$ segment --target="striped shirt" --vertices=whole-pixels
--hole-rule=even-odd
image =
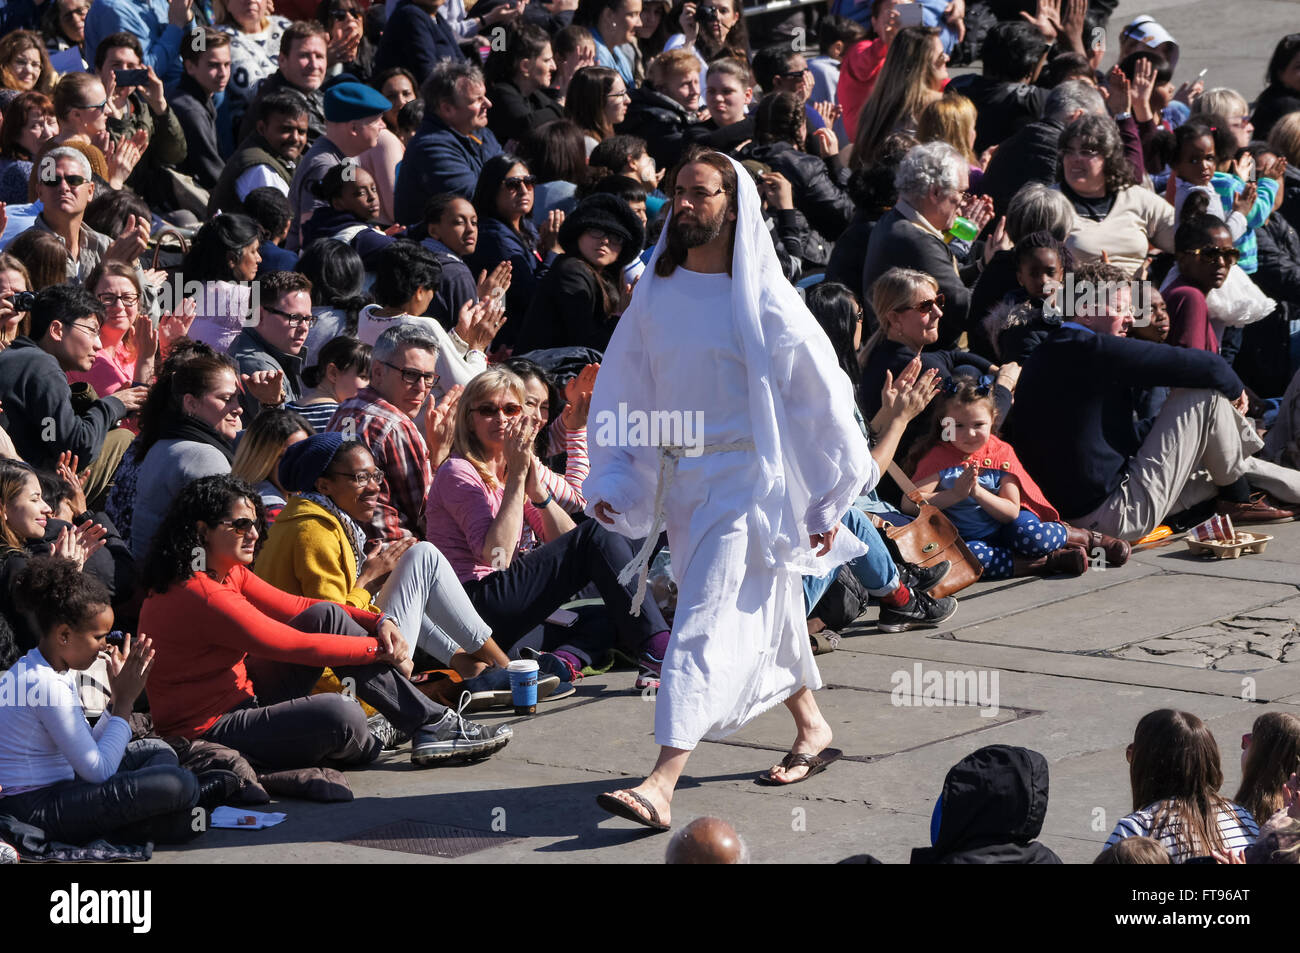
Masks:
[[[317,434],[326,433],[329,423],[338,408],[338,402],[328,401],[306,404],[295,401],[290,401],[285,405],[286,409],[296,412],[308,420]]]
[[[1189,845],[1179,837],[1179,826],[1176,814],[1164,823],[1158,836],[1151,832],[1156,811],[1161,804],[1157,803],[1120,819],[1104,846],[1112,847],[1121,839],[1134,836],[1151,837],[1159,841],[1169,854],[1173,864],[1182,863],[1194,856],[1206,856],[1209,850],[1191,850]],[[1253,844],[1259,833],[1258,826],[1249,811],[1238,805],[1229,802],[1229,810],[1220,810],[1217,816],[1218,829],[1227,851],[1242,849]]]

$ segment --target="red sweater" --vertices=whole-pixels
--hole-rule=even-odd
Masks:
[[[1217,354],[1220,348],[1217,336],[1210,322],[1205,295],[1201,290],[1187,283],[1180,277],[1163,292],[1170,317],[1170,330],[1167,343],[1177,346],[1208,351]]]
[[[147,687],[156,731],[163,736],[200,737],[223,715],[255,695],[244,664],[247,656],[292,663],[324,666],[362,664],[373,661],[380,648],[377,639],[304,632],[287,625],[292,618],[321,600],[293,596],[264,582],[245,567],[238,566],[220,583],[201,572],[182,584],[173,584],[165,593],[148,595],[141,608],[139,630],[153,638],[156,656]],[[363,610],[342,606],[354,620],[372,633],[380,616]]]

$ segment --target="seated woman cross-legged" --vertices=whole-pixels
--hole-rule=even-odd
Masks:
[[[353,679],[356,695],[379,711],[400,732],[412,736],[412,762],[421,766],[484,757],[505,746],[513,734],[508,726],[491,729],[464,720],[459,713],[429,701],[396,667],[409,662],[409,651],[394,619],[367,610],[288,594],[259,579],[249,569],[266,526],[260,498],[250,485],[225,475],[200,478],[184,488],[167,513],[143,567],[142,580],[150,593],[141,609],[141,625],[157,635],[158,658],[150,696],[155,727],[161,735],[203,739],[237,749],[251,761],[271,769],[356,766],[374,761],[384,744],[368,730],[365,712],[352,698],[339,694],[310,694],[326,665],[342,679]]]
[[[432,544],[409,537],[385,544],[367,557],[363,527],[372,518],[382,476],[364,443],[346,440],[341,432],[318,434],[287,450],[280,466],[280,482],[294,494],[272,527],[254,568],[258,575],[272,585],[294,595],[325,600],[373,612],[388,613],[407,640],[468,679],[481,674],[487,666],[504,669],[509,661],[492,639],[492,631],[473,608],[448,560]]]
[[[533,441],[542,420],[524,411],[527,390],[518,376],[505,368],[490,368],[470,382],[457,406],[453,455],[437,470],[428,501],[426,522],[428,539],[450,560],[473,605],[506,651],[587,585],[594,583],[605,603],[615,635],[612,646],[608,632],[596,633],[575,627],[551,647],[573,675],[614,648],[637,661],[643,670],[658,674],[670,632],[652,596],[642,599],[638,615],[631,615],[634,586],[618,583],[619,572],[634,558],[630,541],[606,531],[594,519],[577,526],[544,486],[539,473],[543,466],[533,453]],[[528,549],[534,535],[542,544]]]
[[[150,638],[126,636],[122,648],[109,649],[110,705],[91,730],[78,695],[77,672],[89,668],[105,650],[114,619],[107,587],[69,560],[46,555],[32,560],[16,579],[15,594],[21,606],[33,614],[41,634],[39,644],[0,677],[0,698],[17,700],[0,706],[0,812],[42,829],[49,839],[81,845],[102,837],[118,843],[176,843],[190,839],[206,825],[194,825],[196,805],[208,810],[234,794],[238,778],[223,770],[197,776],[179,766],[175,751],[157,739],[132,742],[132,728],[127,720],[150,675],[155,656]]]

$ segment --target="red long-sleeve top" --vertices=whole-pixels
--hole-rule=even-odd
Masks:
[[[156,731],[163,736],[200,737],[224,714],[255,695],[244,663],[248,656],[291,663],[329,666],[372,662],[380,650],[377,639],[301,631],[288,625],[289,620],[321,600],[294,596],[264,582],[245,567],[237,567],[220,583],[203,573],[146,598],[141,609],[139,631],[153,638],[156,656],[147,687]],[[344,605],[343,609],[369,632],[373,632],[381,616]]]
[[[1167,342],[1172,345],[1218,353],[1220,348],[1217,336],[1210,322],[1205,295],[1201,290],[1185,282],[1180,278],[1166,289],[1163,294],[1170,316],[1170,330]]]

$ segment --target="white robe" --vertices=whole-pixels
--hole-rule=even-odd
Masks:
[[[598,438],[589,446],[592,468],[584,487],[589,512],[601,499],[620,512],[613,529],[635,538],[651,531],[660,452],[654,447],[612,445],[599,437],[602,415],[642,410],[702,411],[704,446],[754,440],[758,449],[681,458],[664,509],[679,599],[656,704],[656,741],[661,745],[692,750],[700,740],[722,738],[802,687],[819,688],[822,683],[811,653],[803,610],[800,571],[821,573],[865,550],[848,533],[840,533],[830,556],[814,560],[807,536],[833,528],[860,490],[879,476],[853,415],[853,388],[838,365],[830,342],[781,274],[767,233],[746,231],[746,198],[758,209],[752,181],[742,170],[742,208],[733,273],[748,279],[677,271],[667,279],[653,275],[653,258],[604,355],[589,418]]]

